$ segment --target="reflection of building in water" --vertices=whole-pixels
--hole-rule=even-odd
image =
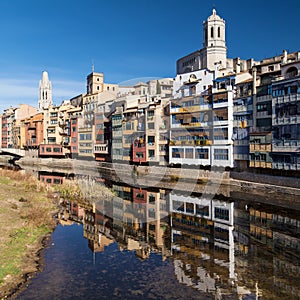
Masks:
[[[58,219],[61,225],[71,225],[75,223],[82,223],[84,217],[85,211],[85,209],[78,204],[79,203],[68,201],[69,200],[64,200],[60,205],[60,210],[58,214]]]
[[[39,172],[38,174],[38,178],[41,182],[52,185],[53,184],[61,184],[63,183],[65,178],[65,174],[61,173],[47,172]]]
[[[164,241],[166,228],[168,227],[168,223],[167,219],[168,215],[168,200],[164,190],[155,189],[149,190],[117,185],[113,185],[113,189],[117,195],[113,200],[113,227],[119,237],[123,238],[128,250],[136,250],[136,255],[141,258],[147,258],[150,253],[150,249],[157,252],[157,250],[162,251],[163,256],[167,255],[168,251],[166,249]]]
[[[210,200],[190,196],[178,195],[171,193],[170,198],[171,222],[172,227],[171,231],[172,249],[175,253],[188,252],[193,255],[202,257],[206,257],[205,260],[209,260],[213,262],[213,269],[217,272],[211,277],[208,273],[203,277],[210,278],[208,285],[211,285],[211,280],[216,274],[220,276],[225,274],[227,278],[234,279],[234,254],[233,231],[233,218],[234,202],[231,203],[214,199]]]
[[[250,234],[252,247],[252,251],[256,254],[259,264],[254,265],[254,271],[263,283],[263,289],[268,293],[272,294],[276,293],[276,299],[286,299],[294,295],[296,300],[300,294],[299,280],[300,262],[300,216],[295,212],[286,210],[282,211],[274,210],[274,207],[265,205],[262,207],[255,205],[249,208],[250,222]],[[273,258],[269,260],[265,260],[260,253],[265,247],[269,251],[266,253],[275,253],[276,255],[270,254]],[[265,283],[264,277],[269,277],[273,279]],[[261,265],[264,267],[262,271]]]
[[[172,252],[174,259],[175,274],[180,282],[207,293],[212,293],[221,298],[223,294],[231,295],[235,295],[240,298],[247,294],[251,294],[251,291],[238,285],[236,281],[236,276],[234,250],[234,203],[232,202],[215,199],[203,199],[198,197],[179,195],[171,193],[170,198],[171,224],[171,232]]]
[[[134,251],[137,257],[141,259],[147,259],[151,253],[161,253],[163,259],[172,256],[174,263],[174,271],[178,281],[200,291],[213,294],[220,300],[225,295],[234,299],[258,299],[262,296],[271,299],[288,299],[292,297],[296,298],[300,293],[300,286],[298,281],[300,268],[300,218],[296,212],[276,210],[273,206],[249,204],[246,200],[239,200],[234,202],[228,198],[220,199],[205,199],[193,195],[177,194],[154,188],[145,190],[128,186],[124,186],[114,183],[111,187],[115,194],[112,200],[106,201],[99,201],[93,205],[66,202],[64,210],[60,214],[61,219],[65,221],[74,221],[83,223],[84,235],[88,240],[89,246],[93,252],[104,251],[105,247],[116,241],[120,250]]]

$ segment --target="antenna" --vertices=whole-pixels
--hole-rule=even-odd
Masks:
[[[94,72],[94,60],[92,58],[92,72]]]

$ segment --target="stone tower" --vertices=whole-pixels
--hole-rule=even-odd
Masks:
[[[39,93],[38,110],[41,111],[46,108],[48,108],[51,104],[52,106],[52,86],[50,81],[48,75],[47,71],[43,71],[42,76],[42,80],[40,80],[39,85]]]
[[[203,50],[204,52],[203,59],[207,61],[202,63],[210,70],[215,70],[215,63],[219,64],[220,68],[226,68],[227,56],[227,50],[225,38],[225,20],[216,14],[216,9],[212,9],[212,14],[203,24],[203,36],[204,34],[203,43]]]

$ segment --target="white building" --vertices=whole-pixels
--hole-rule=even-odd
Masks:
[[[170,132],[169,163],[174,164],[181,164],[224,167],[234,167],[233,150],[233,112],[234,84],[243,80],[248,80],[251,76],[248,71],[254,64],[253,60],[228,59],[225,37],[225,21],[217,15],[215,8],[203,25],[204,47],[182,58],[177,61],[177,74],[173,86],[173,99],[170,104]]]

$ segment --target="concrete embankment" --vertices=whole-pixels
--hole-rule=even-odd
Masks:
[[[129,185],[137,187],[153,187],[165,189],[208,194],[212,195],[222,195],[226,197],[231,197],[244,199],[250,197],[263,202],[272,203],[272,201],[281,202],[285,205],[283,206],[300,203],[300,182],[299,178],[294,178],[255,174],[245,172],[211,171],[199,169],[183,168],[173,168],[161,166],[137,166],[121,163],[112,163],[89,161],[66,159],[56,159],[24,158],[19,161],[20,165],[25,168],[31,167],[39,171],[73,173],[76,175],[87,175],[100,177],[117,182],[122,182]]]

